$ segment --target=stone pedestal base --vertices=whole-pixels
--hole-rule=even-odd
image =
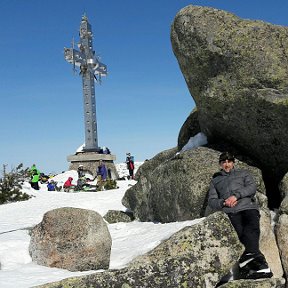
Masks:
[[[99,165],[99,161],[102,160],[105,164],[107,169],[108,175],[109,178],[114,180],[118,179],[118,174],[115,166],[113,161],[117,159],[115,155],[107,154],[100,154],[96,152],[81,152],[74,155],[69,155],[67,158],[68,162],[70,162],[69,170],[77,170],[79,166],[79,165],[83,165],[84,171],[89,173],[95,177],[96,176],[96,172]]]

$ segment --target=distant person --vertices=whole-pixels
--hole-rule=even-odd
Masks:
[[[135,169],[134,162],[134,156],[131,156],[131,153],[126,153],[126,162],[127,168],[129,172],[129,178],[127,179],[134,179],[134,167]]]
[[[99,163],[97,170],[97,176],[101,176],[101,180],[104,181],[106,181],[107,177],[107,170],[106,166],[102,160],[100,160]]]
[[[40,169],[39,171],[34,163],[29,170],[29,172],[30,176],[35,175],[35,170],[37,174],[39,174],[40,177]]]
[[[111,153],[109,149],[109,148],[104,146],[103,149],[103,154],[110,154]]]
[[[38,170],[36,169],[35,169],[31,171],[32,175],[31,176],[31,181],[30,183],[32,188],[36,190],[40,190],[39,184],[40,174],[38,174]]]
[[[44,174],[45,173],[40,173],[40,183],[43,184],[47,182],[49,178],[49,176]]]
[[[83,165],[79,165],[77,171],[78,175],[78,179],[79,178],[85,177],[84,166]]]
[[[103,191],[105,182],[107,179],[107,170],[106,166],[102,160],[100,160],[99,163],[99,165],[96,172],[97,178],[97,183],[100,188],[101,191],[102,189]]]
[[[56,184],[54,180],[49,180],[51,181],[48,181],[47,187],[48,191],[56,191]]]
[[[71,177],[69,177],[65,182],[63,186],[65,192],[69,192],[76,187],[75,186],[75,185],[72,184],[73,178]]]
[[[264,256],[259,249],[260,225],[259,223],[260,219],[259,209],[255,199],[256,189],[255,181],[248,171],[234,168],[235,157],[229,152],[225,152],[220,155],[219,159],[220,171],[214,174],[210,184],[208,202],[209,206],[215,210],[221,210],[227,214],[231,222],[237,233],[239,239],[246,249],[239,260],[239,265],[240,277],[244,279],[248,279],[269,278],[273,276]]]

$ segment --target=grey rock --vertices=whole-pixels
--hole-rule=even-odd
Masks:
[[[260,218],[260,239],[259,244],[261,252],[265,255],[265,257],[270,268],[273,273],[273,277],[276,278],[282,278],[284,273],[281,262],[280,255],[275,235],[271,225],[271,218],[270,211],[266,209],[261,209],[260,212],[261,217]]]
[[[288,214],[288,195],[286,196],[285,196],[281,203],[280,207],[279,208],[279,212],[282,214]]]
[[[153,159],[149,160],[149,169],[143,169],[137,183],[126,192],[122,200],[123,205],[133,211],[136,218],[142,221],[157,221],[165,223],[169,222],[189,220],[199,218],[210,214],[206,211],[207,203],[207,194],[213,174],[219,170],[218,160],[219,156],[219,152],[206,147],[198,147],[198,148],[186,151],[178,155],[160,162]],[[236,167],[246,169],[250,171],[257,183],[257,198],[260,206],[267,207],[267,198],[265,195],[265,189],[260,170],[254,167],[248,165],[240,161],[236,161]]]
[[[271,278],[269,279],[247,280],[239,280],[231,281],[225,284],[221,285],[221,288],[284,288],[285,286],[285,280],[282,278]]]
[[[279,185],[279,189],[282,200],[279,210],[281,214],[288,214],[288,173],[286,173],[283,178],[280,182]]]
[[[112,240],[107,225],[101,216],[97,212],[89,210],[76,208],[65,207],[49,211],[45,213],[41,222],[32,229],[29,251],[33,261],[40,265],[65,269],[72,271],[81,271],[103,269],[109,268]]]
[[[109,210],[104,216],[103,218],[110,224],[114,223],[123,222],[130,222],[134,220],[134,218],[133,213],[126,212],[122,211],[114,210]]]
[[[227,216],[222,211],[211,215],[199,223],[192,226],[188,226],[177,232],[150,252],[142,256],[137,257],[128,267],[120,270],[97,273],[91,275],[67,279],[59,282],[38,286],[43,288],[46,287],[54,288],[69,287],[86,288],[90,287],[101,288],[105,287],[114,288],[122,288],[165,287],[169,288],[182,287],[199,287],[212,288],[216,285],[223,275],[227,274],[230,268],[237,260],[243,251],[243,247],[238,238]]]
[[[280,255],[284,271],[287,279],[288,273],[288,236],[287,238],[288,232],[288,215],[286,214],[281,214],[279,218],[278,222],[275,227],[275,232],[278,245],[280,253]]]
[[[282,199],[284,199],[285,196],[288,196],[288,173],[286,173],[282,179],[279,184],[279,188],[280,194]]]
[[[182,126],[179,133],[178,140],[178,150],[180,151],[183,147],[188,142],[190,138],[201,132],[201,130],[198,119],[198,113],[196,108],[195,108],[188,117]]]
[[[247,154],[255,159],[264,167],[277,175],[282,175],[288,171],[288,124],[288,28],[259,21],[244,20],[230,13],[212,8],[195,6],[190,5],[182,9],[176,16],[171,28],[171,39],[173,50],[192,96],[196,104],[201,131],[207,135],[209,142],[223,140],[239,148]]]
[[[155,168],[156,167],[163,162],[164,162],[174,157],[174,156],[177,152],[178,151],[176,147],[175,147],[161,152],[154,156],[153,159],[148,160],[143,163],[138,169],[135,175],[135,177],[137,181],[140,180],[141,182],[141,177],[147,177],[144,175],[148,175],[152,173]]]
[[[171,148],[173,149],[166,150],[158,154],[150,160],[146,161],[140,166],[135,175],[135,179],[137,180],[137,184],[136,184],[139,189],[137,189],[137,194],[135,194],[134,186],[128,189],[125,194],[122,200],[122,204],[130,210],[133,211],[135,217],[139,219],[138,213],[139,214],[145,213],[150,210],[147,206],[149,193],[151,188],[151,185],[149,180],[151,175],[153,174],[156,167],[163,162],[167,161],[173,157],[177,153],[177,148]]]

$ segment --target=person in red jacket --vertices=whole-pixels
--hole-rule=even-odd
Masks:
[[[128,179],[134,179],[134,156],[130,156],[132,155],[130,153],[126,153],[126,162],[127,168],[129,172],[129,176]]]
[[[73,187],[74,190],[75,185],[72,184],[73,178],[71,177],[69,177],[66,181],[63,186],[65,192],[69,192]]]

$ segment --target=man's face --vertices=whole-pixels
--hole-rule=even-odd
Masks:
[[[234,167],[234,162],[231,160],[224,160],[226,161],[221,161],[220,164],[221,170],[222,168],[225,172],[229,173]]]

